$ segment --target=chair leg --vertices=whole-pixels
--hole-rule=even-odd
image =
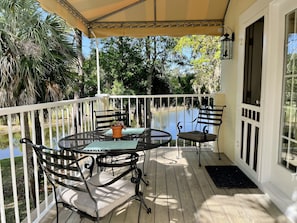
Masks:
[[[144,180],[143,176],[141,179],[141,180],[147,187],[149,185],[149,181],[148,180]]]
[[[178,151],[177,158],[178,159],[180,159],[180,155],[179,144],[179,137],[177,137],[177,142],[176,140],[177,144],[177,148],[178,150],[177,153]]]
[[[195,143],[196,147],[196,152],[198,155],[199,168],[200,166],[201,168],[201,162],[200,158],[201,150],[201,146],[200,142],[198,147],[197,145],[197,142]]]
[[[218,159],[221,160],[221,157],[219,147],[219,143],[217,138],[217,143],[218,155]]]
[[[143,152],[144,156],[143,165],[143,176],[142,175],[141,180],[147,187],[149,185],[149,181],[144,179],[143,177],[144,175],[145,177],[146,176],[145,169],[146,156],[146,152],[144,150]]]
[[[144,198],[143,197],[143,193],[141,192],[140,191],[138,195],[137,195],[140,202],[140,208],[143,206],[145,209],[148,215],[149,214],[151,213],[151,208],[149,208],[145,202]]]
[[[59,223],[59,216],[58,203],[57,194],[56,189],[57,188],[53,187],[55,200],[56,212],[56,223]]]
[[[143,206],[146,210],[147,214],[150,214],[151,212],[151,208],[149,208],[145,202],[143,197],[143,193],[141,192],[140,192],[135,196],[137,197],[136,200],[138,200],[140,203],[138,213],[138,223],[140,223],[141,210]]]
[[[59,214],[58,209],[58,204],[56,202],[56,223],[59,223],[59,216],[58,218]]]
[[[143,164],[143,175],[145,176],[146,175],[145,170],[145,165],[146,157],[146,153],[143,149],[143,157],[144,155]]]
[[[140,180],[142,180],[142,172],[138,167],[137,169],[137,178],[134,178],[132,182],[136,183],[135,191],[135,195],[134,197],[136,201],[137,199],[140,203],[140,205],[138,215],[138,222],[140,221],[140,217],[142,205],[146,210],[147,214],[150,214],[152,209],[147,206],[143,197],[143,193],[139,191],[139,188]]]

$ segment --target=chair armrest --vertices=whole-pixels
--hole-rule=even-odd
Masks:
[[[181,132],[181,130],[183,127],[181,124],[180,120],[177,124],[177,128],[179,133]]]
[[[206,124],[203,128],[202,132],[205,134],[208,134],[209,130],[208,132],[208,126]]]
[[[68,166],[72,166],[78,164],[84,160],[86,159],[90,159],[88,160],[83,162],[80,166],[83,167],[83,171],[82,172],[84,176],[85,177],[87,178],[92,177],[95,163],[95,158],[93,156],[87,155],[85,155],[79,158],[75,161],[68,164]],[[84,170],[86,170],[88,171],[87,176]]]
[[[178,133],[181,133],[183,128],[184,132],[188,131],[192,131],[196,129],[195,127],[197,127],[196,124],[194,124],[197,118],[191,121],[187,122],[188,124],[192,125],[191,129],[187,129],[188,125],[187,126],[185,122],[184,124],[184,126],[180,120],[177,124]],[[185,129],[184,127],[185,125]]]

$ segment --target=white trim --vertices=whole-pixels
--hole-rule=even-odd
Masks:
[[[284,50],[285,19],[285,15],[297,7],[297,1],[291,0],[275,0],[270,6],[270,17],[269,17],[271,24],[269,31],[269,37],[270,35],[269,44],[270,65],[267,72],[271,75],[271,79],[269,83],[269,90],[273,89],[275,93],[273,94],[274,98],[274,103],[268,104],[267,102],[266,114],[270,114],[270,120],[276,120],[270,124],[268,119],[265,131],[265,138],[270,140],[266,142],[266,146],[271,146],[273,149],[270,154],[271,171],[269,180],[283,191],[289,198],[294,193],[296,182],[292,182],[290,170],[285,171],[285,168],[278,164],[279,146],[279,136],[281,108],[281,98],[282,92],[283,72]],[[269,91],[267,91],[266,93],[268,98]]]
[[[258,1],[254,4],[239,17],[239,35],[238,58],[238,66],[237,68],[239,76],[237,86],[238,84],[237,93],[238,91],[237,104],[237,113],[236,136],[235,140],[237,146],[235,154],[235,160],[237,164],[241,163],[240,166],[244,168],[245,172],[249,172],[253,176],[252,178],[257,180],[261,182],[262,171],[262,167],[261,163],[263,162],[262,156],[263,158],[263,134],[262,136],[263,130],[262,131],[263,123],[263,110],[265,102],[265,84],[264,84],[267,80],[266,70],[267,70],[266,66],[268,58],[267,51],[267,41],[268,19],[268,14],[267,5],[268,1]],[[259,109],[260,114],[259,133],[258,151],[257,170],[257,174],[253,173],[248,166],[244,164],[240,158],[240,154],[241,122],[242,119],[241,114],[242,114],[241,109],[243,105],[242,102],[243,76],[244,78],[244,63],[245,47],[244,43],[245,39],[245,32],[247,27],[258,20],[264,16],[264,22],[263,45],[263,59],[262,72],[261,101]],[[255,106],[252,106],[252,110],[256,110]]]
[[[293,207],[296,206],[287,196],[284,192],[277,187],[277,186],[270,182],[267,182],[263,184],[262,187],[263,192],[267,194],[273,203],[275,203],[278,207],[292,222],[296,222],[296,209],[293,213],[289,207]]]
[[[283,70],[284,40],[284,15],[296,8],[297,8],[297,0],[276,0],[268,1],[258,1],[242,14],[239,19],[239,28],[238,63],[238,88],[236,126],[236,147],[235,162],[250,176],[252,176],[251,171],[240,159],[240,154],[241,114],[241,107],[243,80],[244,58],[244,48],[245,28],[263,16],[264,16],[264,36],[262,77],[261,96],[261,107],[260,109],[261,117],[259,137],[259,163],[258,175],[256,184],[265,192],[269,195],[275,204],[291,219],[297,219],[296,213],[297,206],[293,204],[292,198],[296,192],[296,181],[292,182],[292,175],[283,167],[277,164],[278,154],[278,148],[280,123],[280,113]]]

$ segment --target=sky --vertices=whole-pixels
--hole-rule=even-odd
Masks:
[[[86,57],[88,57],[90,53],[91,49],[91,45],[94,49],[95,46],[94,45],[92,46],[91,40],[95,41],[93,40],[96,40],[94,38],[90,39],[83,34],[82,39],[82,45],[83,55]],[[99,49],[100,49],[102,45],[100,41],[100,38],[98,38],[99,44]]]
[[[88,57],[90,53],[91,47],[91,42],[89,38],[83,35],[82,42],[83,53],[84,57]]]

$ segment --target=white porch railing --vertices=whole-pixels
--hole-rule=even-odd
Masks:
[[[35,143],[39,132],[42,144],[52,148],[57,148],[57,143],[60,138],[78,132],[94,130],[94,126],[93,122],[94,110],[103,110],[110,108],[125,109],[129,115],[129,125],[134,126],[151,127],[169,131],[172,135],[173,140],[168,146],[176,147],[176,124],[178,121],[189,122],[197,115],[197,110],[192,108],[196,108],[200,102],[210,103],[211,100],[222,102],[219,95],[189,95],[128,95],[113,96],[103,95],[98,97],[86,98],[75,100],[61,101],[57,102],[7,108],[0,109],[0,116],[1,148],[9,150],[9,156],[5,157],[0,153],[0,208],[1,222],[36,222],[44,216],[53,205],[53,199],[51,199],[51,189],[45,178],[42,184],[38,184],[38,171],[35,157],[33,157],[35,185],[35,190],[30,192],[29,183],[28,169],[31,165],[27,163],[26,147],[19,144],[19,139],[28,135]],[[20,148],[23,156],[20,158],[15,157],[15,153]],[[36,204],[30,203],[30,193],[36,198]],[[3,166],[8,162],[9,166]]]

